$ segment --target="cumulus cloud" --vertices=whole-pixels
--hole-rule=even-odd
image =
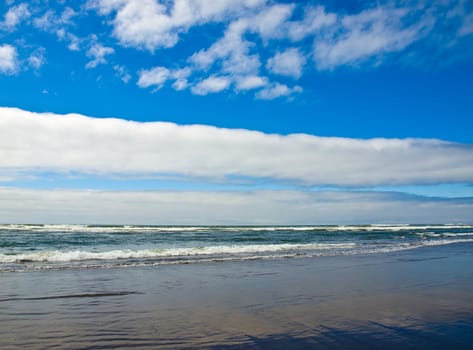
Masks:
[[[295,78],[299,78],[302,74],[303,68],[306,62],[306,59],[302,53],[298,49],[294,48],[290,48],[282,52],[279,52],[274,56],[268,60],[266,67],[273,73],[287,76]]]
[[[264,39],[281,36],[281,25],[292,13],[294,5],[274,5],[252,16],[240,18],[230,23],[224,34],[224,36],[207,49],[201,50],[190,57],[189,61],[194,64],[197,68],[203,69],[207,69],[215,63],[220,61],[222,64],[222,71],[227,73],[236,74],[252,74],[257,73],[261,64],[257,54],[251,54],[250,50],[255,45],[242,37],[248,32],[258,33]]]
[[[0,73],[7,74],[13,74],[17,71],[18,67],[17,52],[16,48],[8,44],[0,45]]]
[[[22,3],[11,7],[6,13],[2,22],[0,22],[0,29],[11,31],[15,29],[18,24],[22,21],[30,17],[30,12],[27,3]]]
[[[37,29],[50,33],[55,34],[58,40],[68,42],[67,48],[72,51],[79,51],[82,40],[70,31],[70,29],[74,24],[73,18],[77,16],[77,13],[70,7],[66,7],[60,12],[56,12],[52,10],[48,10],[41,16],[34,19],[33,24]]]
[[[145,88],[150,86],[155,85],[158,89],[162,87],[165,82],[170,78],[171,74],[170,70],[165,67],[156,67],[150,70],[144,70],[140,72],[140,77],[137,84],[141,87]]]
[[[455,5],[447,1],[440,4],[384,1],[371,6],[366,6],[360,11],[337,12],[318,5],[260,0],[222,0],[217,2],[208,0],[172,0],[168,1],[146,0],[88,0],[88,8],[109,19],[114,35],[121,45],[151,51],[173,47],[182,39],[187,39],[183,34],[193,27],[221,23],[222,35],[206,47],[198,49],[179,67],[158,67],[141,70],[139,87],[155,86],[157,90],[169,82],[176,91],[190,88],[193,93],[204,95],[213,92],[232,90],[238,93],[252,90],[256,98],[269,100],[282,96],[293,96],[302,90],[300,86],[290,87],[282,83],[275,75],[280,75],[297,79],[308,69],[307,58],[313,58],[317,70],[333,70],[342,66],[379,65],[396,53],[407,50],[437,28],[444,28],[446,32],[456,32],[457,36],[467,36],[471,31],[471,16],[462,3]],[[263,65],[261,57],[267,57],[276,47],[279,51]],[[180,70],[188,72],[184,78],[176,78],[173,73]],[[447,42],[442,34],[435,46]],[[307,42],[311,42],[311,53],[307,56]],[[149,82],[153,73],[157,75],[154,84]],[[214,81],[216,76],[225,78]],[[447,11],[447,15],[438,15]],[[443,21],[443,26],[436,25]]]
[[[172,2],[161,3],[154,0],[90,0],[87,7],[98,10],[101,15],[115,15],[112,21],[114,34],[123,45],[147,49],[153,52],[156,48],[173,46],[179,41],[179,34],[185,32],[193,26],[211,22],[220,22],[248,9],[256,8],[264,4],[265,0],[225,0],[221,1],[197,0],[176,0]]]
[[[41,68],[46,62],[46,60],[44,56],[45,49],[44,48],[40,48],[31,53],[29,57],[28,58],[28,63],[32,68],[37,69]]]
[[[57,190],[35,190],[11,188],[0,188],[0,217],[3,222],[14,223],[34,222],[32,223],[125,224],[191,225],[280,225],[398,223],[431,223],[433,216],[437,222],[452,223],[473,223],[473,199],[437,199],[396,194],[369,192],[313,192],[291,191],[211,192],[183,191],[111,191]]]
[[[106,58],[105,57],[114,53],[115,51],[113,48],[104,46],[99,43],[94,43],[88,50],[86,54],[87,56],[88,57],[93,59],[87,63],[86,66],[87,69],[95,68],[97,65],[102,64],[106,64],[107,62]]]
[[[276,181],[290,181],[305,185],[326,184],[350,186],[445,183],[473,183],[473,146],[436,140],[416,139],[371,139],[367,140],[323,137],[300,134],[281,136],[246,130],[232,130],[200,125],[186,126],[159,122],[143,123],[114,119],[98,119],[77,115],[60,116],[51,114],[38,114],[10,108],[0,108],[0,168],[4,174],[15,171],[26,172],[42,170],[61,172],[68,171],[105,175],[122,174],[127,176],[168,174],[191,178],[199,177],[221,181],[229,177],[270,178]]]
[[[69,26],[73,24],[72,20],[77,14],[72,8],[66,7],[61,13],[57,13],[52,10],[46,11],[41,17],[35,18],[33,22],[36,28],[40,29],[44,31],[54,31],[66,26]]]
[[[206,95],[210,93],[214,93],[222,91],[228,88],[231,82],[230,78],[226,77],[218,76],[212,76],[208,78],[201,81],[190,89],[194,94],[201,95]]]
[[[252,52],[256,45],[244,38],[246,33],[255,33],[265,40],[284,37],[284,31],[281,26],[291,15],[294,9],[295,5],[273,5],[263,9],[259,12],[247,16],[243,16],[235,20],[229,24],[222,38],[213,43],[209,48],[200,50],[191,56],[188,60],[194,70],[206,71],[215,66],[218,72],[227,75],[225,80],[220,80],[218,85],[225,88],[214,92],[225,90],[233,81],[236,91],[245,91],[260,88],[268,84],[268,78],[258,77],[261,65],[260,58],[257,53]],[[207,80],[206,80],[192,88],[193,93],[204,95],[211,91],[205,88],[207,84]],[[202,84],[205,84],[203,89],[201,89]],[[213,79],[209,81],[213,83]]]
[[[288,97],[296,93],[302,92],[302,88],[299,86],[295,86],[291,88],[284,84],[274,83],[261,90],[256,93],[256,99],[269,100],[275,99],[281,97]]]
[[[268,79],[265,77],[263,77],[255,75],[250,75],[246,76],[240,76],[236,77],[236,89],[240,91],[257,89],[266,86],[268,83]]]
[[[119,45],[152,52],[173,47],[181,40],[192,40],[200,25],[204,31],[211,27],[211,34],[205,38],[218,38],[191,52],[187,58],[178,56],[172,66],[162,67],[167,70],[165,82],[147,84],[154,68],[138,67],[140,78],[139,88],[153,86],[155,90],[168,83],[175,90],[191,89],[193,93],[204,95],[215,91],[232,91],[239,93],[252,93],[259,99],[271,99],[281,96],[292,96],[301,91],[300,87],[288,87],[275,75],[280,75],[297,79],[310,70],[333,70],[343,66],[376,66],[398,55],[394,53],[409,53],[408,57],[419,57],[426,52],[453,51],[462,58],[471,54],[462,49],[469,46],[473,29],[473,16],[468,1],[417,2],[388,0],[362,6],[362,10],[339,11],[336,6],[326,7],[305,2],[256,0],[87,0],[86,5],[75,10],[63,1],[49,9],[27,2],[7,2],[8,8],[0,22],[0,31],[14,31],[21,23],[52,34],[74,51],[83,50],[90,60],[85,67],[92,68],[107,62],[107,56],[116,50],[107,34],[117,39]],[[99,36],[108,46],[98,44],[95,36],[84,22],[94,15],[102,16],[100,23],[112,31]],[[115,62],[115,74],[126,83],[131,79],[130,73],[120,69],[124,62]],[[38,54],[22,59],[38,69],[44,62]],[[226,77],[220,81],[220,90],[209,77]],[[17,71],[17,64],[14,70],[3,68],[2,73]],[[199,39],[188,47],[193,47],[204,41]],[[307,58],[313,59],[315,64],[307,65]],[[25,47],[36,47],[25,40]],[[412,45],[423,40],[423,45]],[[190,35],[184,35],[192,28]]]
[[[121,65],[114,65],[113,69],[114,69],[116,76],[122,80],[125,84],[129,82],[131,78],[131,76],[126,67]]]
[[[199,95],[205,95],[226,90],[233,84],[236,91],[246,91],[261,88],[268,84],[268,78],[258,77],[261,64],[259,55],[251,52],[255,44],[245,39],[244,35],[249,32],[256,33],[265,39],[283,36],[280,26],[292,13],[294,5],[274,5],[249,13],[230,22],[222,38],[213,43],[209,48],[200,50],[192,55],[188,60],[189,65],[181,70],[171,70],[165,67],[157,67],[150,70],[141,71],[138,86],[147,87],[154,85],[159,89],[169,80],[176,79],[172,85],[175,90],[183,90],[190,86],[192,93]],[[191,72],[201,76],[195,82],[189,83],[187,79]],[[188,74],[183,78],[178,78],[173,75],[177,71],[184,71]],[[246,6],[246,10],[258,6],[256,2],[250,6]],[[215,69],[213,75],[208,77],[209,69]]]
[[[187,68],[171,70],[165,67],[159,66],[148,70],[144,70],[140,71],[139,75],[139,79],[137,85],[142,88],[145,88],[153,86],[159,90],[167,81],[172,80],[174,81],[173,85],[172,85],[175,90],[181,90],[186,88],[188,84],[187,79],[191,73],[190,69]]]
[[[216,63],[221,63],[221,69],[224,73],[237,74],[253,74],[257,73],[261,64],[258,54],[251,54],[250,51],[252,44],[242,38],[246,25],[242,20],[230,24],[223,37],[208,48],[201,50],[190,57],[189,61],[193,64],[195,68],[206,71]]]

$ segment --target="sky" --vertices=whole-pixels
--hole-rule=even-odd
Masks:
[[[0,223],[174,224],[262,224],[473,223],[473,1],[388,1],[148,0],[21,1],[7,0],[0,3]]]

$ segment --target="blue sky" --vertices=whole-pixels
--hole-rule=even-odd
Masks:
[[[64,191],[64,200],[72,200],[71,191],[102,191],[119,196],[125,191],[171,191],[214,194],[225,204],[222,193],[294,192],[304,197],[307,193],[359,193],[386,194],[383,200],[399,203],[398,193],[402,193],[407,207],[412,194],[428,203],[441,198],[450,209],[453,199],[473,198],[473,148],[473,1],[370,1],[168,0],[8,1],[0,3],[0,137],[0,191]],[[372,221],[402,220],[402,216],[391,217],[373,213]],[[452,215],[450,221],[473,221],[472,214]],[[4,211],[0,221],[18,220],[15,213]],[[35,220],[56,221],[53,212]],[[286,221],[310,223],[310,217],[294,218]],[[12,206],[11,200],[0,201],[0,208]],[[371,220],[360,214],[351,221]],[[101,220],[92,214],[80,220]],[[262,215],[261,222],[275,217]],[[423,215],[413,221],[428,220]],[[238,219],[244,223],[244,210]],[[33,203],[28,213],[36,211]]]

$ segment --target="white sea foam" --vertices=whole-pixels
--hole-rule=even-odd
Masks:
[[[262,253],[290,251],[309,250],[346,249],[352,248],[357,244],[353,243],[330,243],[325,244],[283,244],[249,245],[213,246],[186,248],[182,248],[135,250],[114,250],[103,252],[95,252],[75,250],[76,251],[47,251],[9,255],[7,254],[0,254],[0,263],[37,262],[61,262],[91,260],[108,260],[131,259],[190,256],[211,255],[253,254]]]
[[[423,238],[428,237],[458,237],[473,236],[473,232],[457,232],[459,233],[453,232],[445,232],[441,233],[431,232],[421,232],[416,234]]]
[[[452,229],[472,229],[473,225],[415,225],[401,224],[387,225],[383,224],[363,225],[318,226],[130,226],[126,225],[122,226],[100,226],[78,225],[33,225],[11,224],[0,225],[0,230],[5,230],[7,231],[16,230],[38,232],[56,232],[61,233],[88,232],[92,233],[97,232],[131,232],[135,233],[144,232],[188,232],[211,231],[231,232],[238,231],[386,231],[421,230]]]
[[[418,242],[402,243],[380,246],[375,244],[359,245],[353,243],[325,244],[289,244],[267,245],[231,246],[219,246],[195,248],[181,248],[157,250],[116,250],[104,252],[71,251],[67,252],[51,251],[12,255],[0,254],[0,271],[7,272],[34,270],[77,269],[122,267],[139,266],[153,266],[173,264],[183,264],[207,262],[223,262],[270,259],[331,256],[336,255],[346,255],[392,253],[399,251],[414,249],[427,246],[438,246],[459,243],[473,243],[473,239],[437,239]],[[31,264],[23,265],[24,262],[31,262]]]
[[[469,236],[473,236],[473,232],[461,232],[457,233],[443,233],[442,235],[445,237],[456,237]]]
[[[315,256],[345,254],[384,253],[418,248],[425,246],[438,246],[459,243],[472,243],[473,239],[464,238],[462,239],[444,239],[424,240],[417,242],[390,244],[379,246],[375,244],[364,245],[353,243],[272,244],[262,245],[239,245],[180,248],[133,250],[126,249],[101,252],[74,250],[76,251],[44,251],[31,253],[13,254],[0,254],[0,263],[6,264],[30,262],[41,262],[60,263],[91,260],[123,260],[159,258],[202,257],[208,256],[221,257],[231,257],[238,260],[242,258],[239,254],[247,258],[262,258],[274,252],[278,256],[303,252],[303,255]]]

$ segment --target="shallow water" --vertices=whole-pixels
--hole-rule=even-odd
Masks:
[[[101,226],[79,225],[0,225],[0,272],[26,271],[52,269],[73,269],[122,267],[171,264],[185,264],[203,262],[307,257],[394,252],[428,246],[473,242],[473,225],[375,225],[353,226],[261,226],[245,227],[223,226],[196,227],[178,226]]]

